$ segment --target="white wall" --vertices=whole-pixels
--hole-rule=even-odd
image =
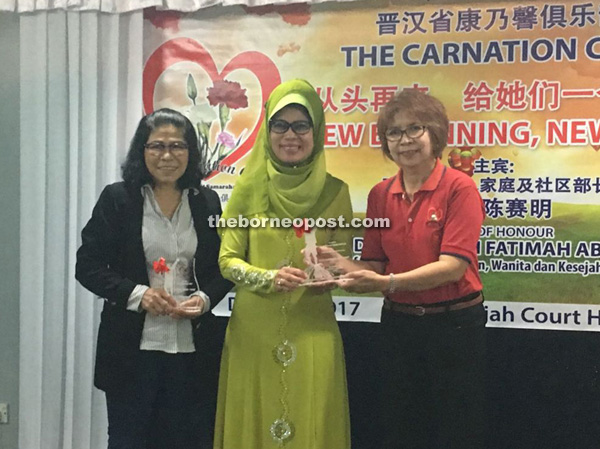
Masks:
[[[18,404],[19,382],[19,241],[20,235],[19,182],[20,145],[19,132],[19,23],[18,15],[10,13],[0,13],[0,403],[10,403],[9,424],[0,424],[0,449],[18,449]]]

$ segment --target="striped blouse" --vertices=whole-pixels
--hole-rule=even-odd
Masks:
[[[137,285],[128,300],[127,309],[141,312],[141,299],[148,288],[165,288],[179,303],[195,294],[203,297],[206,303],[206,311],[210,305],[209,299],[203,292],[199,291],[194,273],[194,257],[197,245],[197,239],[188,199],[189,189],[183,190],[180,204],[170,220],[162,212],[149,185],[141,187],[144,200],[143,210],[142,237],[150,286]],[[193,340],[191,321],[186,319],[175,319],[168,316],[156,316],[147,312],[139,349],[160,351],[171,353],[187,353],[195,351]],[[156,273],[153,268],[153,262],[159,260],[164,258],[169,269],[167,273]]]

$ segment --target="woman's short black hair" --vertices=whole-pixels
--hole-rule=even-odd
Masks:
[[[205,176],[204,167],[204,156],[200,151],[195,130],[191,122],[182,114],[172,109],[162,108],[142,118],[132,139],[125,161],[122,166],[122,179],[131,187],[138,188],[146,184],[153,185],[153,179],[145,164],[144,152],[146,144],[151,133],[161,126],[170,125],[183,130],[184,139],[188,146],[188,164],[185,172],[177,181],[177,186],[181,189],[197,187]]]

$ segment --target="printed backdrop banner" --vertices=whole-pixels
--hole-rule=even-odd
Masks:
[[[147,11],[145,32],[144,107],[146,113],[165,106],[184,112],[196,126],[211,175],[207,182],[226,202],[251,148],[263,116],[263,106],[273,88],[283,80],[305,78],[317,88],[324,103],[327,118],[326,149],[328,171],[349,183],[356,217],[364,217],[368,192],[379,181],[396,173],[397,167],[381,155],[375,124],[380,109],[400,88],[415,87],[434,95],[446,105],[451,121],[448,144],[442,162],[473,177],[485,202],[487,217],[480,239],[479,257],[490,326],[600,331],[600,119],[600,86],[597,75],[600,68],[600,2],[581,2],[453,6],[368,7],[331,10],[321,6],[248,8],[234,7],[200,15]],[[339,292],[335,302],[339,320],[377,321],[382,299]],[[219,305],[219,313],[228,315],[233,303],[232,296]],[[361,234],[357,229],[353,251],[356,258],[361,252]]]

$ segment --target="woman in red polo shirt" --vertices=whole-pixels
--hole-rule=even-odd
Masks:
[[[348,274],[339,282],[343,289],[354,292],[382,291],[385,296],[382,312],[384,386],[383,405],[384,439],[383,448],[476,449],[484,446],[484,374],[486,313],[482,304],[482,286],[478,272],[477,245],[484,216],[483,203],[473,180],[466,174],[443,165],[439,159],[447,142],[448,120],[444,106],[435,98],[414,89],[405,89],[394,97],[384,108],[378,120],[378,131],[384,154],[400,167],[397,175],[376,185],[368,196],[367,218],[389,218],[392,227],[384,229],[366,228],[361,260],[357,262],[342,259],[329,249],[321,249],[324,258],[332,258]]]

